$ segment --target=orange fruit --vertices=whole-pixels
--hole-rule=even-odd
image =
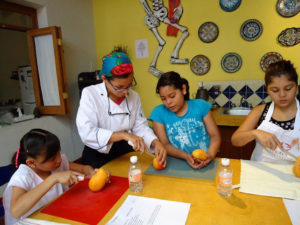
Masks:
[[[206,160],[207,158],[207,154],[204,150],[200,149],[197,149],[193,151],[192,154],[193,157],[200,160]]]
[[[88,185],[90,190],[96,192],[96,191],[100,191],[105,185],[109,180],[109,172],[105,170],[105,169],[101,167],[91,178],[89,181]]]
[[[298,157],[296,162],[293,167],[293,172],[296,177],[300,177],[300,170],[299,166],[300,162],[300,157]]]
[[[160,164],[158,161],[158,157],[155,157],[153,160],[153,167],[158,170],[161,170],[165,168],[165,166]]]

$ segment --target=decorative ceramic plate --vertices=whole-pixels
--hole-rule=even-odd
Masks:
[[[193,73],[195,73],[197,75],[203,75],[207,73],[209,71],[210,67],[210,62],[208,58],[206,56],[202,55],[197,55],[191,60],[190,65],[190,67]]]
[[[247,40],[248,41],[253,41],[259,38],[262,33],[263,29],[261,22],[255,19],[248,19],[250,20],[246,20],[242,25],[240,29],[240,33],[243,39]]]
[[[286,17],[291,17],[296,15],[300,10],[300,1],[298,0],[278,0],[277,3],[276,7],[277,11],[281,16]]]
[[[229,73],[233,73],[237,71],[241,68],[242,62],[241,56],[236,53],[232,52],[231,52],[224,55],[221,61],[221,65],[224,71],[228,72]]]
[[[285,46],[293,46],[299,43],[300,41],[300,28],[296,28],[294,27],[292,28],[288,28],[282,31],[278,36],[278,38],[277,38],[279,43]]]
[[[261,58],[260,65],[263,71],[265,72],[270,64],[281,60],[284,58],[278,53],[276,52],[269,52],[267,53]]]
[[[241,4],[241,0],[220,0],[220,2],[219,3],[221,8],[225,11],[230,12],[236,10],[240,5]]]
[[[218,26],[215,23],[211,22],[205,22],[200,26],[198,31],[198,35],[201,41],[205,42],[206,43],[210,43],[216,40],[218,36],[219,32]]]

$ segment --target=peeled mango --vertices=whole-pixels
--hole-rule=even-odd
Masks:
[[[207,158],[207,154],[204,150],[200,149],[197,149],[193,151],[192,154],[193,157],[200,160],[206,160]]]
[[[94,192],[100,191],[105,185],[105,184],[109,182],[109,172],[103,168],[101,167],[91,178],[88,185],[90,190]]]

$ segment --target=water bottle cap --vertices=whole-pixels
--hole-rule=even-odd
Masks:
[[[130,158],[130,162],[134,164],[135,163],[137,162],[138,158],[137,156],[131,156]]]
[[[223,166],[229,166],[230,162],[230,159],[226,158],[222,158],[221,163]]]

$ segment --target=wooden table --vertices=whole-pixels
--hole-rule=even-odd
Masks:
[[[239,127],[245,120],[247,116],[239,115],[230,115],[224,114],[221,112],[225,109],[221,107],[217,108],[216,108],[211,111],[213,116],[215,120],[217,125],[220,126],[232,126]]]
[[[143,192],[139,194],[132,193],[128,189],[119,200],[99,223],[99,225],[105,224],[110,220],[129,194],[147,197],[191,203],[191,206],[187,220],[187,225],[219,225],[217,224],[228,225],[236,224],[241,225],[272,225],[276,224],[281,225],[287,225],[292,224],[281,198],[268,197],[241,193],[236,188],[231,197],[222,197],[217,192],[216,181],[171,177],[152,175],[143,175]],[[127,177],[129,160],[130,155],[138,155],[144,172],[152,162],[152,157],[147,155],[140,155],[140,153],[129,153],[105,165],[105,168],[109,169],[112,175]],[[83,224],[80,223],[52,216],[38,212],[30,216],[31,218],[48,220],[57,222],[75,224]],[[233,184],[239,184],[240,180],[240,160],[231,159],[231,164],[233,168]]]

